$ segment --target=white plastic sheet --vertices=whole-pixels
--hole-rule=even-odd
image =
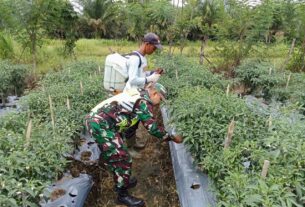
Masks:
[[[73,158],[76,160],[83,162],[84,164],[91,165],[98,164],[99,159],[101,152],[96,142],[89,136],[82,135],[82,141],[81,146],[74,150]]]
[[[182,142],[180,145],[173,142],[169,142],[170,148],[172,161],[179,198],[181,207],[212,207],[216,206],[216,198],[212,190],[212,184],[207,175],[198,170],[193,163],[193,159],[190,153]],[[161,107],[161,111],[165,128],[170,134],[176,134],[174,127],[169,126],[169,116],[168,111],[165,105]]]
[[[86,199],[90,191],[93,184],[92,178],[90,175],[84,174],[80,174],[80,176],[76,178],[72,178],[72,176],[70,176],[71,178],[66,179],[62,182],[57,183],[50,186],[46,189],[44,193],[44,197],[40,203],[41,207],[83,207]],[[51,195],[53,191],[57,190],[58,189],[62,189],[66,193],[55,200],[51,201],[50,196]]]

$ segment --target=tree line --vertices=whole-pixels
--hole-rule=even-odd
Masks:
[[[80,6],[81,12],[75,11],[71,2],[67,0],[2,0],[0,7],[0,47],[5,45],[5,35],[9,34],[21,43],[23,47],[30,49],[34,63],[37,48],[43,43],[43,38],[55,38],[65,40],[65,53],[71,54],[78,38],[100,38],[117,39],[140,40],[144,33],[152,31],[160,35],[162,41],[170,46],[179,45],[182,50],[187,40],[201,40],[204,44],[208,39],[215,40],[233,40],[250,46],[257,42],[272,43],[281,38],[290,42],[295,39],[297,44],[305,46],[305,0],[262,0],[257,6],[252,6],[245,0],[177,0],[176,5],[167,0],[128,0],[124,1],[114,0],[75,0]]]

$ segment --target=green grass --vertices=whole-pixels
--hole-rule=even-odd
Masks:
[[[37,60],[38,60],[36,73],[44,74],[51,70],[60,70],[64,64],[72,62],[76,60],[85,60],[96,61],[102,68],[106,55],[110,54],[110,50],[125,54],[138,49],[140,43],[123,40],[88,39],[81,39],[76,42],[75,55],[72,57],[65,57],[62,52],[64,42],[60,40],[44,40],[44,44],[38,49]],[[272,44],[267,46],[263,44],[257,44],[254,48],[250,55],[249,59],[259,58],[263,58],[274,64],[275,68],[281,68],[281,66],[284,62],[289,50],[289,45],[284,43]],[[197,41],[193,42],[187,41],[186,46],[183,50],[182,55],[188,57],[192,62],[199,63],[201,41]],[[13,62],[31,64],[32,60],[32,57],[29,50],[23,50],[20,45],[14,42],[14,50],[15,54]],[[205,46],[204,53],[211,62],[215,66],[223,60],[215,51],[215,47],[220,44],[217,42],[208,41],[207,45]],[[157,67],[159,65],[154,60],[154,55],[148,56],[149,68]],[[165,45],[162,54],[168,54],[169,49],[169,45]],[[174,46],[174,54],[180,54],[180,50],[179,46]],[[205,59],[204,64],[211,66]]]

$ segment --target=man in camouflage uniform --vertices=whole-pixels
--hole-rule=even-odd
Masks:
[[[162,140],[169,140],[169,136],[163,127],[157,126],[157,122],[153,116],[153,106],[159,104],[164,97],[166,92],[164,87],[160,84],[157,83],[153,86],[149,86],[146,90],[140,89],[132,89],[112,97],[101,103],[92,109],[91,113],[86,116],[84,124],[87,131],[96,141],[101,151],[101,160],[104,164],[113,174],[116,190],[118,193],[118,203],[133,207],[139,207],[145,205],[144,201],[135,197],[129,195],[127,189],[136,186],[136,179],[130,179],[131,173],[132,160],[125,143],[124,131],[141,121],[150,134]],[[176,137],[170,140],[176,141]]]

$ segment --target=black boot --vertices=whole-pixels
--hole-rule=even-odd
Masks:
[[[119,189],[118,190],[118,195],[117,200],[118,204],[122,204],[127,206],[130,207],[143,207],[145,204],[143,200],[132,196],[130,195],[129,194],[126,188],[121,188]]]
[[[131,178],[130,176],[128,187],[127,185],[127,189],[134,188],[137,184],[137,179],[136,178],[132,176]]]
[[[130,176],[128,187],[127,185],[127,189],[133,188],[137,185],[137,181],[136,177],[132,176],[131,178]],[[118,192],[118,187],[115,186],[114,189],[115,192]]]

